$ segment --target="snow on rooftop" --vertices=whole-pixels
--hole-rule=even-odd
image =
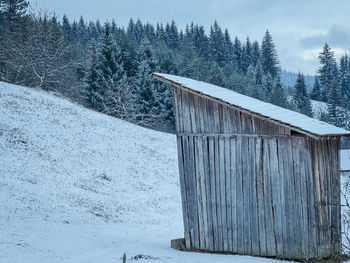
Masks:
[[[292,129],[296,129],[308,133],[309,135],[324,136],[333,136],[350,135],[350,132],[346,130],[309,117],[305,115],[267,103],[251,97],[214,85],[200,81],[173,75],[158,73],[152,74],[158,79],[168,83],[174,84],[191,90],[196,93],[208,96],[212,98],[232,105],[238,107],[251,113],[256,114],[269,121],[277,122],[288,126]]]

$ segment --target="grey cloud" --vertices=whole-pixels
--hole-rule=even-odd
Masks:
[[[350,31],[349,29],[339,25],[334,25],[329,28],[329,30],[324,34],[319,34],[308,37],[303,38],[299,40],[300,44],[305,48],[321,48],[324,43],[328,43],[331,47],[336,48],[348,49],[350,46]]]

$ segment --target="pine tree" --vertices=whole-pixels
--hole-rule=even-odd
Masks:
[[[317,76],[316,75],[314,82],[312,92],[311,90],[310,98],[317,101],[321,101],[321,90],[319,80]]]
[[[164,28],[162,24],[157,23],[156,32],[156,38],[159,44],[160,43],[165,43],[166,41],[165,32]]]
[[[341,91],[347,102],[348,101],[350,100],[350,68],[349,59],[346,53],[345,55],[341,57],[339,64],[339,82]]]
[[[158,93],[159,89],[159,84],[155,82],[152,77],[152,73],[158,71],[157,62],[155,59],[154,54],[149,41],[146,39],[144,39],[141,44],[137,57],[139,58],[134,84],[135,85],[133,98],[135,107],[135,115],[137,116],[137,120],[147,124],[151,122],[159,119],[161,112],[161,107],[160,102],[161,100],[160,95],[164,95]]]
[[[72,41],[71,30],[71,26],[67,16],[65,14],[62,19],[62,31],[65,38],[67,42],[71,42]]]
[[[246,73],[249,67],[253,62],[253,48],[251,43],[248,37],[246,40],[246,42],[243,48],[242,66],[243,72]]]
[[[295,104],[298,111],[310,117],[312,117],[312,111],[311,102],[308,94],[307,91],[303,74],[299,72],[295,87],[295,93],[293,97],[293,100]]]
[[[328,98],[327,109],[329,123],[339,127],[346,128],[346,113],[344,107],[344,99],[342,96],[341,91],[336,82],[333,82],[333,85],[332,85],[329,93],[333,95]]]
[[[262,93],[264,94],[264,100],[269,101],[273,87],[274,87],[275,80],[269,73],[266,75],[262,75],[261,83],[260,85],[262,89]]]
[[[173,20],[170,25],[168,24],[167,24],[165,32],[167,41],[166,42],[170,48],[174,50],[178,49],[180,45],[180,41],[179,34],[176,24]]]
[[[274,78],[276,78],[279,74],[280,70],[278,57],[276,49],[271,36],[268,30],[267,30],[263,39],[261,47],[261,64],[264,75],[269,74]]]
[[[195,25],[193,29],[193,45],[197,51],[198,55],[201,57],[205,58],[209,58],[210,54],[209,49],[209,40],[206,34],[203,26],[201,26]]]
[[[94,108],[117,117],[124,117],[125,111],[125,105],[127,102],[123,100],[128,98],[124,98],[124,89],[126,89],[126,74],[123,67],[122,55],[120,50],[115,43],[111,36],[109,23],[106,23],[105,28],[105,34],[100,43],[97,50],[96,61],[94,63],[94,56],[92,56],[92,61],[90,67],[90,72],[86,81],[86,89],[89,93],[90,89],[93,94],[95,102],[90,106]],[[95,79],[96,73],[97,75],[97,79]]]
[[[92,43],[90,54],[90,65],[85,79],[84,80],[84,87],[83,94],[86,99],[87,103],[88,106],[94,109],[103,109],[104,107],[104,100],[101,94],[101,92],[100,87],[98,82],[99,78],[99,73],[97,69],[97,56],[96,47],[95,43]]]
[[[81,16],[79,20],[78,27],[78,38],[80,42],[81,42],[84,47],[86,46],[87,42],[86,25],[84,20],[82,16]]]
[[[225,29],[224,38],[224,50],[225,64],[227,65],[231,65],[232,67],[233,57],[233,44],[230,37],[229,33],[227,29]]]
[[[240,72],[244,72],[243,55],[243,50],[241,41],[236,37],[235,38],[233,44],[233,55],[234,67],[236,71]]]
[[[285,108],[289,108],[289,104],[284,89],[283,89],[280,77],[278,76],[273,87],[273,89],[270,96],[269,102],[275,105]]]
[[[2,10],[2,14],[4,15],[7,26],[10,31],[10,32],[14,32],[18,30],[18,27],[22,25],[26,17],[26,13],[29,5],[29,1],[25,0],[0,0],[0,10]]]
[[[225,49],[224,36],[220,27],[216,21],[215,21],[213,27],[212,25],[210,29],[209,40],[209,49],[210,59],[215,62],[219,64],[220,66],[224,66],[226,58],[225,57]]]
[[[257,41],[254,41],[252,47],[252,64],[255,68],[257,65],[257,64],[260,60],[261,53],[260,49],[259,44]]]
[[[330,92],[334,85],[336,85],[337,79],[337,68],[336,61],[334,55],[334,53],[331,49],[327,43],[323,46],[323,51],[319,54],[319,58],[321,65],[321,66],[317,71],[319,79],[321,86],[321,97],[323,101],[327,102]]]

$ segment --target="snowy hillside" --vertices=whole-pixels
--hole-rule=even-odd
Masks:
[[[49,94],[0,82],[0,262],[22,263],[53,262],[87,263],[92,262],[114,263],[121,262],[121,256],[125,251],[129,262],[274,262],[274,260],[230,255],[217,255],[181,252],[169,248],[171,239],[183,236],[180,194],[178,182],[177,160],[175,136],[145,129],[87,109]]]

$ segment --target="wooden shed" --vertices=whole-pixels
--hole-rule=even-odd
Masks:
[[[295,259],[325,258],[341,252],[341,228],[339,150],[341,136],[348,136],[350,132],[300,114],[217,86],[194,80],[166,74],[154,73],[155,78],[168,84],[173,88],[175,109],[179,167],[184,229],[185,248],[189,250],[198,250],[210,252],[221,252]]]

